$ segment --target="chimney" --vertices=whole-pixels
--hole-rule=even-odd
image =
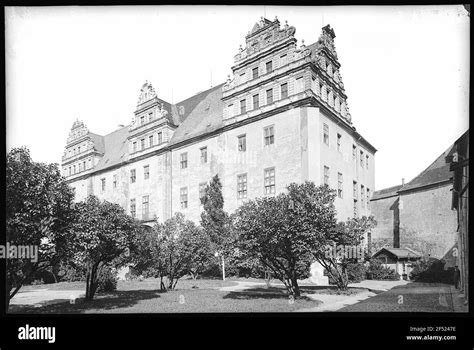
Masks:
[[[402,178],[402,187],[405,183],[405,180],[406,179]]]

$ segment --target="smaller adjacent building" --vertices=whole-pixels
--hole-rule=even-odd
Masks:
[[[388,267],[394,270],[404,279],[409,279],[410,273],[412,271],[413,263],[420,259],[422,257],[420,253],[414,251],[408,248],[382,248],[371,257],[378,260],[386,267]]]

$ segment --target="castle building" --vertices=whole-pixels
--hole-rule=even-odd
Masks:
[[[226,212],[233,212],[246,200],[263,196],[271,196],[281,192],[292,182],[314,181],[317,185],[327,184],[337,192],[335,206],[340,220],[369,214],[369,204],[374,185],[374,156],[376,149],[356,131],[350,115],[334,42],[335,34],[328,24],[324,27],[317,42],[307,46],[302,43],[298,48],[294,26],[262,18],[245,37],[246,45],[238,49],[232,71],[226,82],[175,104],[169,103],[159,98],[151,83],[147,82],[142,86],[133,119],[130,125],[103,136],[91,133],[83,122],[75,121],[70,132],[62,161],[62,171],[70,185],[75,188],[77,202],[92,194],[99,198],[120,204],[128,213],[146,223],[170,218],[175,212],[181,212],[189,219],[199,222],[202,209],[200,198],[206,185],[216,173],[221,179]]]

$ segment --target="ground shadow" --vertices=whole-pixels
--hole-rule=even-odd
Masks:
[[[231,291],[222,298],[225,299],[248,300],[255,299],[277,299],[288,300],[288,295],[285,288],[272,287],[267,288],[261,287],[258,288],[252,288],[243,290],[235,291]],[[304,296],[303,295],[300,299],[312,300]]]
[[[158,290],[132,290],[130,291],[118,291],[105,294],[99,294],[95,296],[94,300],[87,302],[82,298],[77,299],[75,303],[71,304],[70,300],[63,300],[63,299],[45,302],[40,304],[41,308],[33,305],[10,305],[8,313],[21,314],[45,314],[82,313],[89,310],[110,310],[130,307],[136,304],[140,301],[150,299],[159,298],[162,291]]]

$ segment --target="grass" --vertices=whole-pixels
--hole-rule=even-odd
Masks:
[[[74,304],[64,300],[57,303],[44,303],[41,307],[13,305],[10,306],[10,313],[58,314],[81,313],[217,313],[224,312],[228,313],[263,312],[289,312],[318,306],[321,302],[304,296],[293,301],[290,300],[283,286],[273,286],[267,289],[262,279],[262,285],[257,285],[252,289],[237,291],[220,291],[219,288],[238,284],[233,280],[198,280],[184,279],[179,281],[175,290],[166,292],[159,291],[159,279],[149,279],[141,281],[119,281],[117,292],[97,294],[94,300],[90,302],[80,299]],[[29,286],[24,291],[31,289],[68,290],[85,288],[84,284],[79,282],[63,283]],[[302,287],[303,293],[310,292],[316,292],[306,287]]]

